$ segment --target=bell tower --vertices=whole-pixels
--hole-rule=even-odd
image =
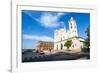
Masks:
[[[69,21],[68,20],[69,26],[70,36],[73,37],[78,37],[77,29],[76,22],[72,16]]]

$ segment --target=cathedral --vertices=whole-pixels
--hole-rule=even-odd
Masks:
[[[72,16],[68,22],[69,28],[69,30],[66,30],[66,27],[61,28],[54,31],[54,50],[59,51],[61,51],[68,50],[68,49],[74,52],[80,52],[83,47],[83,42],[80,42],[85,40],[81,38],[78,36],[78,35],[76,22],[74,18]],[[72,43],[71,47],[67,48],[65,45],[65,41],[66,43],[69,39],[70,41],[71,39]]]

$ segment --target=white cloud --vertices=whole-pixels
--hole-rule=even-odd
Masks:
[[[58,15],[56,16],[61,16],[65,14],[61,12],[56,14]]]
[[[39,18],[37,18],[33,17],[31,12],[27,11],[23,12],[25,13],[31,17],[31,18],[39,23],[40,23],[41,26],[48,28],[49,26],[49,28],[53,28],[59,26],[63,26],[64,22],[63,21],[59,21],[60,17],[64,15],[65,14],[61,12],[57,13],[45,12],[44,12],[41,14]]]
[[[65,23],[61,21],[59,21],[59,18],[63,15],[65,14],[63,13],[48,13],[46,12],[41,15],[39,20],[42,26],[47,27],[52,27],[50,28],[55,27],[56,27],[61,25]]]
[[[54,39],[50,37],[46,36],[42,36],[34,35],[30,35],[24,34],[23,37],[23,39],[35,40],[40,41],[52,41],[52,43]]]

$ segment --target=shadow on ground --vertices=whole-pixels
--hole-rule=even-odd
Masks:
[[[89,59],[90,58],[90,54],[87,52],[83,53],[85,52],[77,53],[70,53],[58,52],[54,54],[47,55],[43,54],[40,54],[36,52],[31,51],[27,51],[23,53],[22,54],[22,62],[35,62],[48,61],[56,61],[67,60],[71,60],[84,59]]]

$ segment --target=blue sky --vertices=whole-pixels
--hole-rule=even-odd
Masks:
[[[85,38],[87,37],[85,32],[87,28],[90,24],[90,14],[88,13],[83,13],[67,12],[54,12],[40,11],[24,10],[22,10],[22,48],[25,49],[23,48],[27,49],[31,49],[35,48],[36,44],[39,40],[46,41],[53,41],[54,37],[54,30],[61,28],[63,28],[65,26],[67,31],[68,29],[69,31],[68,21],[72,16],[76,21],[77,28],[78,34],[80,37]]]

